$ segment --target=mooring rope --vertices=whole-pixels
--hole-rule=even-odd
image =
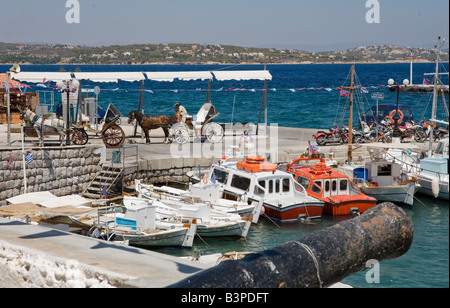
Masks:
[[[311,257],[312,258],[316,268],[317,273],[316,273],[320,286],[320,288],[323,288],[323,283],[320,277],[319,263],[318,262],[313,252],[310,247],[303,243],[299,242],[294,242],[296,243],[303,247]]]

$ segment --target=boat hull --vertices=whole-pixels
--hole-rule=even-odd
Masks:
[[[127,240],[131,246],[147,247],[156,247],[179,246],[183,246],[186,237],[189,229],[187,228],[182,228],[182,229],[163,231],[153,234],[143,234],[121,233],[116,235],[116,241]]]
[[[290,222],[297,221],[303,218],[314,219],[321,219],[322,214],[324,207],[324,203],[320,202],[315,203],[306,203],[298,204],[287,207],[278,207],[265,203],[264,206],[264,214],[270,218],[276,221],[281,222]]]
[[[421,186],[421,187],[418,192],[432,197],[437,198],[444,200],[449,200],[449,184],[448,179],[447,177],[447,181],[441,181],[439,184],[439,193],[436,197],[434,193],[433,194],[432,184],[433,178],[431,177],[426,177],[422,175],[420,176],[419,177],[419,182]]]
[[[242,221],[237,223],[232,223],[221,225],[209,225],[199,224],[197,227],[197,234],[201,237],[220,237],[233,236],[246,237],[245,227],[246,228],[247,221]]]
[[[399,204],[403,204],[411,206],[413,205],[414,197],[415,192],[421,187],[411,182],[411,184],[395,186],[390,186],[372,187],[364,186],[360,187],[361,191],[365,194],[377,199],[378,202],[391,202]]]
[[[324,206],[324,213],[329,215],[336,216],[341,216],[350,215],[353,213],[358,213],[362,214],[370,208],[376,205],[377,200],[355,200],[353,201],[345,201],[337,203],[332,203],[326,202]]]

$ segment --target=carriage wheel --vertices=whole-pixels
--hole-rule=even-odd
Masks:
[[[189,130],[186,125],[180,124],[176,124],[171,128],[171,132],[170,134],[171,138],[170,139],[175,141],[176,143],[180,144],[184,144],[189,140],[190,136]]]
[[[76,145],[86,145],[89,139],[89,138],[85,130],[75,129],[70,132],[70,138],[71,144]]]
[[[204,128],[206,139],[212,143],[216,143],[220,142],[223,138],[224,134],[224,130],[222,126],[216,123],[211,123],[206,126],[206,128],[205,130]]]
[[[109,148],[117,148],[121,146],[125,141],[125,134],[121,127],[116,125],[113,125],[105,130],[102,134],[102,139],[105,145]]]

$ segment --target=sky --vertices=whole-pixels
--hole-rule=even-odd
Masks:
[[[186,43],[235,45],[250,47],[262,47],[289,48],[313,51],[338,50],[367,45],[390,45],[433,48],[439,35],[448,41],[444,48],[448,48],[449,26],[449,0],[369,0],[379,3],[380,23],[368,23],[365,16],[372,7],[367,8],[365,0],[211,0],[71,0],[79,3],[80,23],[67,23],[66,14],[71,8],[66,8],[66,0],[0,0],[0,42],[19,43],[38,43],[101,46],[117,44],[123,45],[136,43],[149,44]]]

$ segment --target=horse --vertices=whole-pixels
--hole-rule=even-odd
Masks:
[[[172,120],[168,117],[163,115],[155,117],[148,116],[137,111],[130,111],[128,118],[128,124],[131,124],[135,119],[139,125],[140,125],[144,132],[146,137],[146,145],[151,143],[149,135],[149,131],[155,129],[162,128],[164,132],[165,136],[164,144],[169,144],[169,128],[174,124]]]
[[[29,109],[25,109],[27,110],[23,111],[20,117],[21,120],[28,120],[33,126],[36,131],[40,141],[39,147],[43,147],[43,138],[46,132],[58,133],[60,137],[60,146],[63,146],[65,143],[65,121],[56,118],[46,119],[39,116],[35,113]]]

